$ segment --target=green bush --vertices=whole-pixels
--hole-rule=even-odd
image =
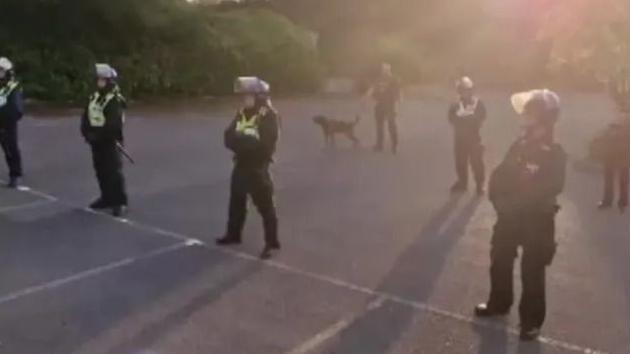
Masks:
[[[261,9],[256,10],[238,9],[221,11],[214,7],[194,6],[178,0],[2,0],[7,2],[0,14],[0,54],[12,58],[24,83],[28,96],[48,100],[83,100],[93,88],[93,63],[98,62],[109,62],[120,72],[123,89],[130,96],[218,95],[230,93],[235,75],[257,75],[269,80],[277,90],[312,90],[318,86],[322,72],[315,46],[308,32],[298,27],[280,15]],[[19,21],[20,17],[33,20]]]

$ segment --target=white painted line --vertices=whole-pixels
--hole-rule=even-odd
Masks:
[[[380,297],[368,304],[365,311],[346,319],[342,319],[318,333],[314,336],[297,347],[287,352],[286,354],[306,354],[314,350],[352,325],[359,317],[364,315],[381,307],[387,299]]]
[[[51,202],[55,202],[66,206],[72,208],[78,209],[90,214],[101,216],[113,221],[128,225],[134,228],[152,233],[158,234],[167,237],[181,241],[192,242],[201,245],[204,243],[197,239],[192,238],[173,232],[140,223],[124,218],[115,218],[104,212],[93,210],[89,208],[77,206],[76,204],[66,202],[61,200],[56,197],[46,193],[38,191],[26,186],[20,186],[19,190],[45,199]]]
[[[55,197],[48,194],[44,193],[34,190],[29,187],[25,186],[19,186],[17,189],[20,191],[26,192],[39,197],[43,198],[52,202],[55,202],[60,201]]]
[[[38,207],[50,204],[54,202],[50,200],[39,200],[41,201],[37,201],[29,203],[13,206],[4,207],[0,208],[0,213],[5,213],[22,210],[35,208]]]
[[[518,336],[519,332],[516,328],[507,327],[501,324],[483,320],[434,307],[428,304],[407,299],[377,290],[350,283],[340,279],[307,271],[288,265],[271,260],[261,262],[269,267],[298,275],[325,283],[368,295],[374,296],[405,306],[455,320],[505,332]],[[120,220],[103,213],[93,211],[89,209],[82,209],[91,213],[105,216],[109,219],[124,223],[136,229],[152,232],[156,234],[184,241],[185,245],[191,243],[228,255],[250,261],[260,262],[259,258],[249,254],[231,249],[206,244],[198,239],[186,235],[156,227],[135,222],[126,219]],[[549,346],[577,353],[588,354],[609,354],[606,352],[547,337],[540,337],[539,341]],[[58,200],[56,197],[28,188],[27,192],[50,199],[71,207],[77,207],[69,203]],[[2,304],[2,298],[0,298],[0,304]]]
[[[26,288],[22,290],[0,297],[0,305],[37,293],[50,290],[56,288],[72,283],[101,275],[107,272],[132,265],[149,259],[185,248],[192,246],[187,242],[184,242],[155,250],[137,257],[129,257],[116,262],[94,268],[65,277],[42,284]]]

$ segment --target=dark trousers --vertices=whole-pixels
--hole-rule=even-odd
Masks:
[[[628,166],[620,166],[610,163],[606,163],[604,166],[604,190],[603,203],[608,204],[612,204],[614,197],[614,186],[617,180],[619,184],[619,206],[628,206],[628,194],[629,174],[629,170]]]
[[[472,170],[474,175],[475,181],[478,187],[483,187],[485,182],[485,168],[483,158],[483,147],[479,141],[460,138],[456,138],[454,150],[455,156],[455,164],[458,182],[466,187],[468,183],[469,165]]]
[[[513,303],[513,278],[514,262],[518,255],[518,249],[522,247],[521,268],[522,294],[519,309],[521,324],[523,328],[541,327],[544,323],[546,311],[546,291],[545,287],[546,269],[551,263],[555,254],[556,246],[554,238],[555,228],[553,215],[546,215],[526,220],[499,220],[495,226],[492,244],[490,276],[491,280],[491,291],[488,306],[499,311],[509,311]]]
[[[273,182],[267,166],[254,168],[246,166],[240,166],[237,164],[232,172],[229,208],[229,217],[227,231],[227,236],[233,238],[240,240],[242,235],[242,231],[246,220],[248,195],[250,196],[253,202],[263,219],[265,241],[267,245],[274,246],[279,245],[278,236],[278,222],[274,199],[274,191]]]
[[[93,159],[93,163],[101,194],[101,200],[109,206],[121,206],[129,204],[125,188],[125,180],[123,175],[121,155],[116,146],[116,142],[98,142],[91,145]]]
[[[384,132],[385,124],[387,123],[389,133],[393,149],[396,150],[398,145],[398,131],[397,126],[396,115],[395,111],[391,110],[382,110],[378,109],[375,111],[376,127],[376,148],[380,150],[383,149],[384,143]]]
[[[8,123],[0,129],[0,144],[4,152],[7,164],[9,168],[9,174],[11,178],[21,177],[23,174],[21,156],[18,143],[18,126],[16,121],[11,123]]]

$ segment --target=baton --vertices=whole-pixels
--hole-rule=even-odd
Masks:
[[[119,151],[131,164],[135,164],[135,162],[133,158],[131,156],[125,149],[120,142],[116,142],[116,147]]]

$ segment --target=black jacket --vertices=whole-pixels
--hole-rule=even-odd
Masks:
[[[8,96],[6,104],[0,108],[0,129],[14,124],[22,118],[24,112],[23,95],[21,86],[18,85],[18,87],[14,89],[10,95]]]
[[[625,121],[623,122],[617,122],[609,124],[606,129],[593,139],[589,147],[590,157],[599,162],[611,165],[624,167],[625,166],[630,166],[630,122]]]
[[[380,112],[396,112],[397,105],[401,97],[401,85],[399,80],[395,77],[385,77],[383,78],[379,78],[374,85],[372,95],[376,103],[375,109]]]
[[[461,102],[454,103],[450,106],[448,114],[449,122],[453,125],[456,139],[463,139],[476,142],[481,140],[480,132],[482,125],[486,118],[486,109],[484,104],[479,98],[473,114],[465,115],[459,113],[461,106]]]
[[[234,158],[237,165],[248,167],[263,167],[271,162],[276,149],[279,134],[278,123],[278,114],[272,109],[266,106],[258,109],[245,109],[238,112],[235,118],[225,131],[224,136],[224,142],[226,147],[234,153]],[[252,118],[255,114],[259,115],[258,124],[259,139],[250,136],[244,135],[236,131],[237,122],[241,119],[243,113],[247,119]]]
[[[121,94],[117,94],[107,105],[104,110],[105,124],[103,127],[95,127],[91,126],[88,116],[89,104],[86,107],[81,122],[81,133],[87,142],[91,144],[106,143],[123,142],[124,138],[123,132],[124,118],[124,111],[126,108],[126,103],[124,98]],[[104,98],[107,93],[101,93],[101,97]]]
[[[531,142],[523,138],[512,145],[503,161],[492,174],[489,184],[489,196],[499,216],[516,217],[522,217],[534,215],[554,213],[558,210],[557,197],[564,189],[567,155],[559,144],[549,144],[537,142]]]

